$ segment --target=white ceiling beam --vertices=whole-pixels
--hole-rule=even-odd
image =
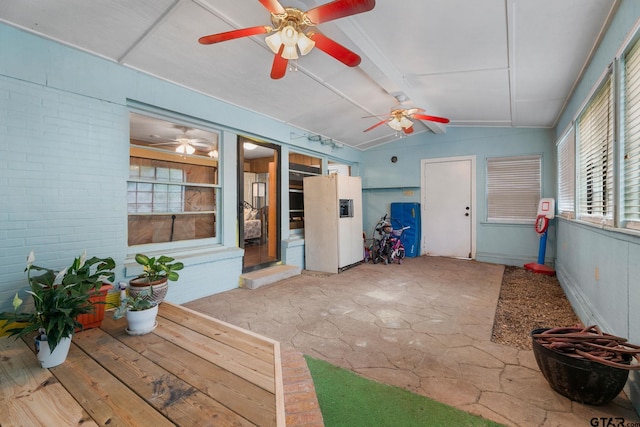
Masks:
[[[389,80],[384,82],[379,79],[376,80],[384,90],[385,90],[391,95],[398,92],[402,92],[418,107],[427,109],[429,104],[406,80],[390,60],[380,52],[378,48],[359,26],[350,19],[345,19],[335,23],[357,46],[360,50]],[[445,133],[447,127],[440,123],[426,121],[421,122],[433,132],[439,134]],[[371,76],[379,73],[368,72],[364,63],[359,66]],[[436,111],[430,111],[430,114],[438,115]],[[370,112],[374,115],[380,112]]]

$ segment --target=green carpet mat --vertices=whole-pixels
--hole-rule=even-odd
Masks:
[[[352,372],[335,366],[320,360],[305,356],[315,387],[319,403],[326,427],[386,427],[471,426],[500,426],[500,424],[470,414],[398,387],[390,386],[366,379]]]

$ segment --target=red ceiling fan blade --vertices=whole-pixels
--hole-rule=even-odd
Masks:
[[[284,43],[280,47],[278,54],[275,55],[270,76],[273,79],[279,79],[285,76],[288,63],[287,59],[282,57],[282,53],[284,49]]]
[[[366,129],[362,132],[366,132],[371,130],[377,127],[387,123],[389,121],[387,120],[383,120]]]
[[[286,12],[284,8],[278,1],[279,0],[259,0],[260,3],[271,13],[275,15],[278,15],[283,14]]]
[[[306,16],[316,25],[325,22],[372,10],[375,5],[375,0],[336,0],[309,10],[306,12]]]
[[[361,61],[360,56],[329,38],[320,33],[309,33],[308,37],[316,43],[315,47],[321,50],[341,62],[350,67],[354,67],[359,65]]]
[[[267,26],[257,26],[255,27],[245,28],[221,33],[204,36],[199,39],[199,43],[207,45],[230,40],[244,37],[267,33],[273,30]]]
[[[451,121],[447,118],[445,118],[434,116],[419,114],[414,114],[410,117],[418,119],[442,123],[448,123]]]
[[[413,133],[414,129],[412,125],[411,127],[410,127],[403,128],[403,130],[405,134],[409,134]]]

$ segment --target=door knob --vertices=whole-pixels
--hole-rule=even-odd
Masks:
[[[466,215],[464,216],[467,216],[468,218],[469,214],[468,212],[464,214]]]

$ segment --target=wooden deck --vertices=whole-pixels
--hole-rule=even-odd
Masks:
[[[100,329],[87,330],[75,335],[66,363],[50,369],[40,368],[32,349],[23,341],[5,337],[0,339],[0,426],[46,425],[146,426],[160,427],[167,425],[199,426],[285,426],[280,343],[180,306],[164,302],[160,306],[157,329],[144,336],[130,336],[125,332],[126,320],[114,321],[108,312]]]

